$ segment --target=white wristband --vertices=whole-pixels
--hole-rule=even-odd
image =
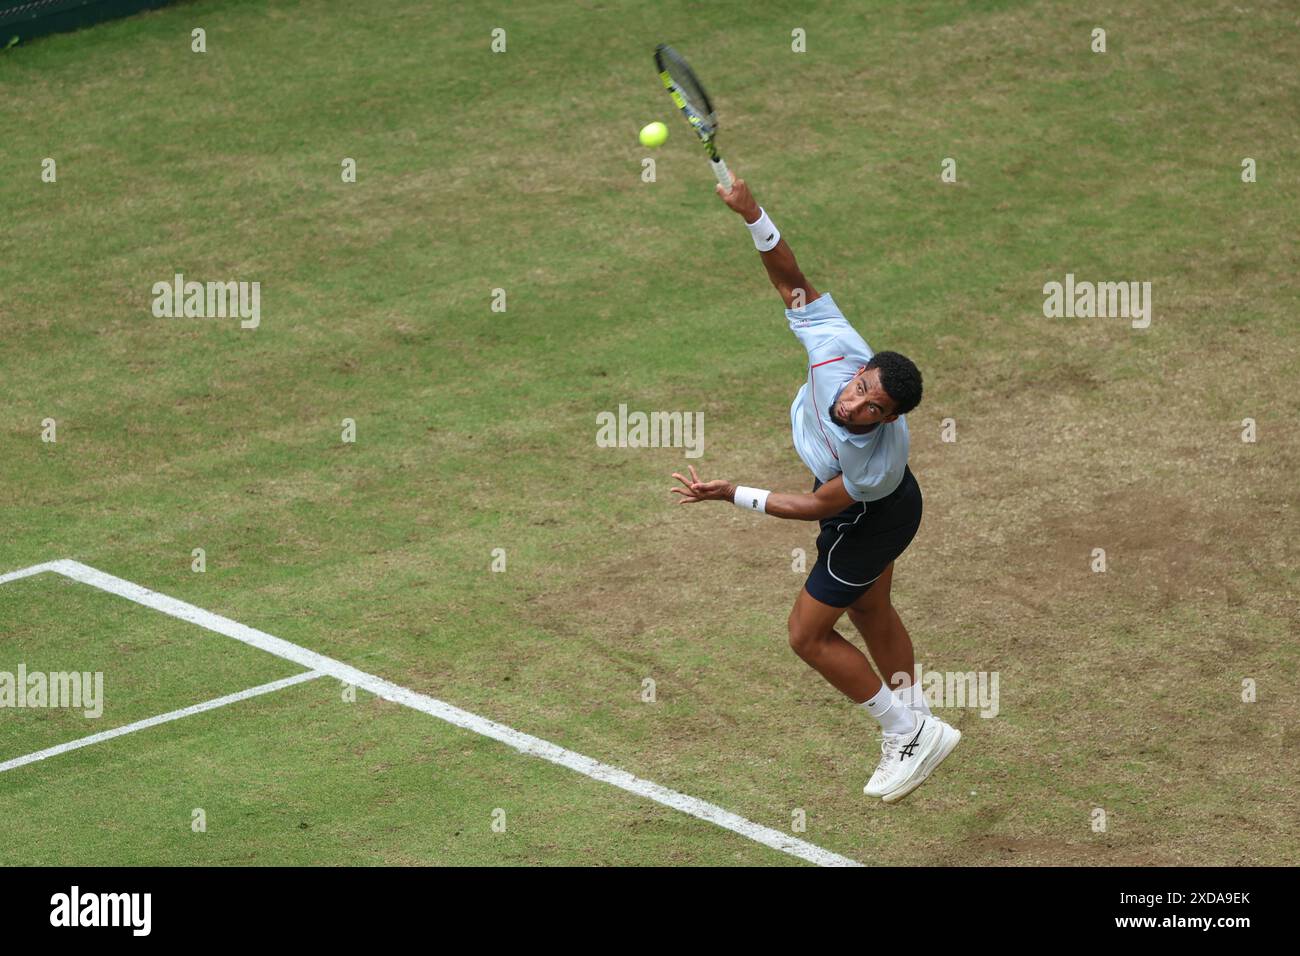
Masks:
[[[745,510],[751,510],[766,513],[765,507],[770,491],[743,486],[737,486],[732,503]]]
[[[779,242],[781,237],[779,231],[763,208],[760,206],[760,218],[753,223],[746,224],[751,233],[756,249],[761,252],[771,251]]]

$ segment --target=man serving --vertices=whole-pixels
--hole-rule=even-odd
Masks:
[[[830,294],[819,293],[803,275],[789,246],[741,179],[728,190],[716,187],[725,204],[744,218],[770,279],[784,301],[790,327],[807,351],[808,374],[790,409],[795,449],[815,477],[812,493],[790,494],[737,485],[723,480],[701,481],[692,465],[689,479],[674,472],[681,505],[709,500],[727,500],[745,509],[782,518],[819,521],[818,558],[795,602],[788,621],[790,645],[796,654],[879,722],[882,729],[881,761],[863,791],[888,803],[901,799],[921,784],[958,743],[961,733],[931,714],[921,688],[913,683],[915,664],[912,642],[889,598],[894,561],[915,537],[922,515],[922,493],[907,464],[909,437],[904,415],[918,405],[922,396],[921,373],[909,359],[895,352],[874,353],[841,313]],[[838,634],[834,627],[846,610],[881,674],[893,677],[900,685],[897,693],[876,674],[866,655]]]

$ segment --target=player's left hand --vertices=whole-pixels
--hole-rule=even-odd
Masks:
[[[758,221],[760,214],[760,208],[744,179],[735,179],[730,190],[726,189],[719,183],[714,189],[726,205],[734,211],[743,216],[747,223]]]
[[[733,500],[735,486],[724,480],[701,481],[693,466],[688,466],[691,477],[691,481],[678,472],[671,475],[685,487],[679,488],[675,487],[669,490],[681,496],[680,504],[709,500]]]

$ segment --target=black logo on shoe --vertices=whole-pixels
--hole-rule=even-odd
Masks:
[[[900,760],[912,757],[921,735],[924,725],[923,721],[920,727],[919,727],[915,737],[900,749]]]

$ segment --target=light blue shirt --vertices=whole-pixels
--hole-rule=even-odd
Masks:
[[[868,362],[874,353],[844,317],[829,294],[824,293],[801,309],[784,311],[791,329],[806,348],[808,359],[808,379],[796,395],[790,410],[795,450],[814,475],[824,483],[843,473],[846,491],[857,501],[879,500],[893,492],[902,481],[910,447],[909,435],[904,415],[865,434],[856,434],[830,420],[829,411],[845,384]]]

